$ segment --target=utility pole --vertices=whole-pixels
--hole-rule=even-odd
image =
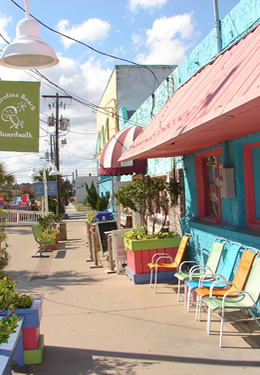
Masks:
[[[71,96],[67,96],[59,95],[57,92],[56,95],[42,95],[43,98],[51,98],[56,99],[56,112],[55,133],[55,164],[57,169],[60,170],[59,151],[59,100],[62,99],[72,99],[72,97]],[[61,178],[58,174],[57,179],[57,204],[56,213],[60,214],[61,215],[62,214],[61,209]]]

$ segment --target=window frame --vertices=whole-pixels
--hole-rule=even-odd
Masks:
[[[260,142],[256,142],[244,145],[243,146],[243,161],[244,183],[244,187],[245,207],[246,227],[255,230],[260,230],[260,219],[256,218],[255,200],[254,177],[252,158],[252,149],[260,146]]]

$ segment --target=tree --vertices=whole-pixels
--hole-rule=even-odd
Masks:
[[[9,201],[12,199],[11,188],[15,180],[14,176],[13,175],[6,172],[5,168],[4,163],[0,162],[0,184],[1,194],[4,198],[4,200]]]
[[[66,179],[65,182],[61,177],[61,213],[65,213],[65,206],[69,204],[69,199],[72,195],[72,185],[69,180]],[[57,201],[56,196],[48,196],[48,202],[49,210],[52,212],[56,213]],[[34,176],[34,181],[43,181],[43,176],[44,170],[40,170],[39,172],[39,176]],[[49,176],[50,170],[46,169],[46,175],[47,181],[56,181],[56,176]]]
[[[110,196],[109,192],[108,191],[106,195],[101,195],[100,197],[92,180],[91,186],[89,188],[86,182],[85,185],[87,193],[87,197],[85,199],[84,204],[86,204],[90,206],[93,210],[102,212],[103,211],[107,208],[109,202]]]
[[[161,229],[162,230],[165,226],[169,209],[169,205],[175,205],[181,190],[180,184],[174,179],[171,179],[169,183],[162,177],[151,178],[150,176],[146,176],[141,180],[136,180],[128,185],[121,187],[115,195],[117,205],[120,204],[125,208],[129,208],[140,215],[141,219],[141,222],[147,234],[148,228],[148,220],[152,221],[152,234],[154,234],[156,221],[155,216],[157,212],[162,212],[163,218]]]
[[[61,178],[61,209],[63,214],[65,211],[65,206],[67,206],[68,205],[70,201],[70,197],[72,196],[72,188],[73,188],[71,183],[68,179],[64,180],[65,179]]]
[[[5,187],[11,188],[12,184],[13,184],[15,179],[13,175],[11,174],[7,174],[5,168],[4,164],[1,161],[0,164],[0,186],[3,188],[7,188]]]

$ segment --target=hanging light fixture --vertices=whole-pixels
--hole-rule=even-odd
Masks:
[[[23,69],[46,68],[56,65],[59,61],[52,47],[51,47],[42,40],[40,36],[40,26],[36,21],[30,18],[28,0],[24,0],[26,17],[19,21],[16,28],[16,39],[4,49],[0,60],[0,64],[8,68]]]
[[[56,176],[61,175],[61,173],[57,168],[57,167],[53,165],[49,174],[49,176]]]

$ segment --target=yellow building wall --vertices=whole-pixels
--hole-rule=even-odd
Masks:
[[[114,69],[108,82],[107,86],[99,103],[99,108],[97,112],[96,118],[97,126],[98,137],[97,142],[97,150],[96,148],[97,155],[100,155],[101,151],[108,140],[118,131],[117,110],[117,96],[116,73],[116,69]]]

